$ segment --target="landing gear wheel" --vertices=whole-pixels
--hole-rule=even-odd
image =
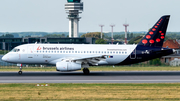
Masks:
[[[20,70],[18,73],[20,75],[22,75],[22,67],[21,65]]]
[[[22,71],[19,71],[18,74],[21,75],[22,75]]]
[[[83,71],[84,74],[87,75],[90,73],[89,69],[88,68],[84,68]]]

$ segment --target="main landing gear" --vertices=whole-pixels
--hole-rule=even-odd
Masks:
[[[87,75],[90,73],[89,69],[88,68],[84,68],[83,71],[84,74]]]
[[[21,65],[20,70],[18,73],[20,75],[22,75],[22,67]]]

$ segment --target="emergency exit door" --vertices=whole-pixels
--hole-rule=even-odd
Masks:
[[[130,56],[130,59],[136,59],[136,49],[131,49],[132,52]]]

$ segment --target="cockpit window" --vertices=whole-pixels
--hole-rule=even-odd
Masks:
[[[19,52],[20,50],[21,49],[14,48],[14,49],[10,51],[12,52]]]

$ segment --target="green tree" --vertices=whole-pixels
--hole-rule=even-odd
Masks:
[[[101,38],[101,33],[99,32],[93,32],[85,34],[84,34],[80,37],[92,37],[97,39]],[[103,36],[104,38],[104,33]]]
[[[47,34],[49,35],[45,35],[44,37],[55,38],[59,38],[64,37],[62,35],[58,34]]]
[[[155,58],[157,59],[150,60],[150,65],[154,65],[158,66],[161,65],[161,62],[159,58]]]
[[[107,44],[107,42],[103,39],[97,39],[95,42],[95,44]]]
[[[65,34],[62,34],[63,39],[65,36]]]
[[[133,33],[130,34],[130,39],[134,37]]]
[[[6,34],[1,36],[0,37],[10,38],[14,38],[14,35],[10,34]]]
[[[131,44],[136,44],[140,42],[143,37],[144,36],[138,36],[136,37],[131,39],[128,43]]]

